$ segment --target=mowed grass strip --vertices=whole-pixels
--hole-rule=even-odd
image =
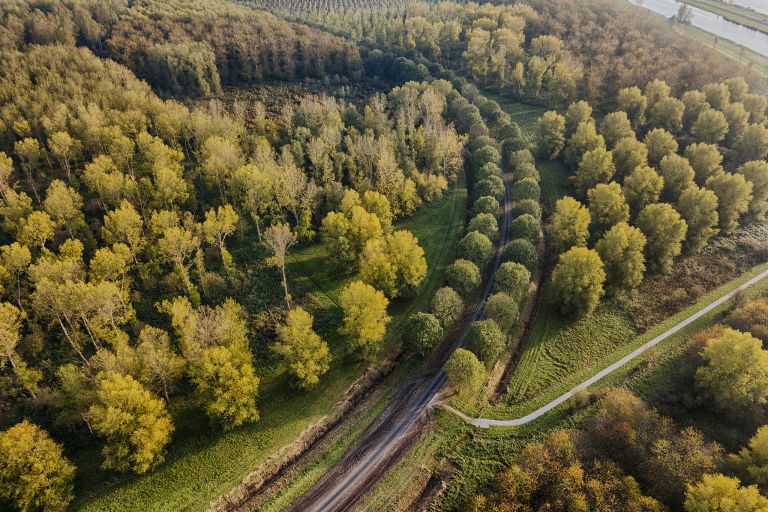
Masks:
[[[580,322],[588,322],[579,329],[592,329],[595,337],[603,341],[604,348],[593,347],[594,360],[575,355],[568,371],[563,373],[552,369],[553,365],[550,356],[529,357],[527,361],[521,360],[515,372],[532,379],[540,378],[550,383],[548,386],[533,386],[538,392],[516,400],[511,394],[507,404],[483,410],[482,416],[501,419],[517,418],[531,412],[566,392],[596,373],[682,321],[728,292],[732,291],[746,281],[768,268],[768,263],[757,266],[733,280],[705,294],[695,303],[640,334],[622,342],[620,337],[601,335],[600,324],[607,326],[607,317],[599,313],[601,308],[611,305],[602,304],[592,317],[571,323],[571,327]],[[600,381],[596,386],[602,386],[622,376],[654,356],[658,352],[709,325],[730,307],[730,300],[726,303],[698,319],[674,335],[664,340],[657,346]],[[564,343],[563,338],[556,335],[561,332],[556,329],[553,336],[547,336],[543,342],[551,346],[556,339]],[[547,377],[549,372],[559,373],[560,377],[555,381]],[[768,286],[765,279],[755,287],[758,291]],[[513,379],[521,379],[518,384],[526,382],[526,378],[514,376]],[[619,309],[615,308],[613,314],[624,315]],[[569,407],[569,401],[560,407]],[[518,389],[530,389],[523,386]]]
[[[327,246],[320,243],[301,248],[292,254],[289,265],[289,283],[295,294],[298,288],[308,291],[315,297],[314,310],[318,330],[325,336],[336,360],[319,386],[309,391],[297,391],[282,372],[277,372],[268,364],[262,367],[259,406],[261,417],[259,422],[223,434],[215,427],[208,427],[203,417],[189,419],[200,424],[176,427],[195,431],[194,435],[178,436],[171,445],[163,465],[144,476],[127,476],[94,486],[95,479],[88,476],[98,474],[99,455],[91,452],[75,462],[82,470],[80,497],[72,506],[72,510],[114,512],[129,511],[205,511],[212,500],[236,486],[244,475],[253,470],[271,454],[292,441],[309,425],[326,415],[345,390],[368,366],[343,357],[344,345],[328,318],[341,318],[337,303],[339,291],[355,275],[341,275],[327,261]],[[383,353],[391,351],[398,342],[397,332],[408,314],[428,304],[433,290],[441,284],[445,267],[451,262],[454,247],[463,228],[466,206],[466,190],[462,182],[446,192],[443,198],[423,207],[410,218],[397,223],[396,229],[411,229],[424,249],[428,265],[428,275],[415,298],[394,303],[390,312],[393,317]]]

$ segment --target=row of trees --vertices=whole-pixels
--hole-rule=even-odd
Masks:
[[[633,288],[640,284],[646,270],[668,273],[675,258],[683,252],[694,253],[701,251],[715,234],[732,232],[742,220],[762,221],[768,208],[768,132],[765,125],[766,98],[749,92],[743,79],[730,79],[720,84],[709,84],[701,91],[688,91],[681,100],[671,96],[669,86],[661,80],[650,82],[642,93],[638,88],[623,89],[619,94],[620,110],[607,114],[598,125],[592,117],[592,108],[584,101],[572,103],[562,115],[550,110],[537,121],[537,141],[542,157],[560,158],[575,172],[571,178],[576,195],[559,200],[548,226],[554,252],[563,255],[553,278],[560,291],[564,313],[583,314],[591,312],[603,294],[604,282],[610,292]]]
[[[482,96],[474,86],[465,84],[461,90],[473,101],[464,117],[476,112],[489,121],[491,128],[489,135],[481,135],[471,140],[468,146],[472,152],[469,159],[473,173],[472,203],[466,235],[458,245],[458,259],[448,268],[447,275],[448,287],[440,290],[446,297],[457,292],[466,295],[474,291],[480,282],[480,269],[487,265],[496,254],[493,243],[500,239],[498,222],[499,202],[506,199],[506,187],[503,177],[502,166],[513,171],[510,189],[510,200],[513,207],[513,218],[510,231],[515,238],[505,249],[502,263],[495,272],[494,292],[487,300],[484,307],[484,318],[471,324],[464,342],[466,348],[457,349],[448,360],[445,370],[449,379],[462,396],[474,397],[485,377],[508,345],[508,341],[516,328],[521,307],[527,299],[532,275],[537,266],[538,252],[536,248],[540,231],[541,210],[539,204],[539,175],[519,126],[510,119],[497,103]],[[527,251],[528,258],[520,258],[520,254]],[[501,140],[501,144],[496,143],[493,136]]]

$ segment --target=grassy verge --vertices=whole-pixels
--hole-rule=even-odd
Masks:
[[[528,392],[519,400],[514,400],[514,396],[509,396],[512,403],[482,410],[482,416],[503,419],[519,417],[551,401],[599,371],[675,325],[723,295],[731,291],[752,277],[768,268],[768,263],[756,267],[728,283],[705,294],[694,304],[684,309],[636,337],[630,336],[627,324],[622,328],[618,326],[620,312],[599,315],[600,309],[590,317],[570,324],[567,328],[584,333],[591,333],[597,341],[591,343],[592,357],[582,349],[555,346],[561,343],[567,343],[568,336],[561,336],[563,331],[556,329],[551,336],[540,341],[556,353],[572,355],[567,359],[548,357],[531,357],[527,361],[523,358],[515,373],[517,388]],[[726,303],[660,343],[658,347],[639,357],[606,378],[606,382],[616,379],[654,356],[660,349],[695,332],[709,323],[730,306]],[[623,338],[609,333],[612,325],[624,331]],[[766,286],[764,281],[755,286],[757,291]],[[540,384],[531,384],[531,380],[543,379]],[[517,378],[518,373],[529,378]],[[600,308],[612,308],[604,304]],[[531,385],[536,392],[530,392]]]
[[[324,262],[328,249],[321,243],[298,249],[292,257],[289,267],[289,277],[294,289],[307,290],[313,297],[311,310],[316,317],[316,327],[328,341],[334,356],[334,363],[317,388],[307,392],[295,390],[282,372],[278,372],[275,366],[266,366],[258,369],[262,380],[259,403],[261,418],[257,423],[226,433],[208,429],[203,419],[195,418],[191,427],[193,432],[178,439],[171,445],[164,464],[148,475],[123,477],[105,482],[96,476],[92,479],[87,475],[98,475],[99,457],[91,453],[90,460],[76,460],[78,467],[83,468],[78,501],[73,504],[73,510],[94,511],[164,511],[205,510],[212,500],[233,488],[243,476],[257,466],[269,455],[293,440],[309,425],[317,421],[327,413],[345,390],[364,370],[364,364],[349,361],[343,357],[344,343],[333,331],[341,315],[335,303],[340,290],[351,277],[332,272]],[[463,227],[466,203],[466,190],[462,183],[452,188],[444,197],[421,209],[411,218],[398,223],[397,228],[411,229],[425,250],[429,273],[417,295],[411,299],[393,304],[391,309],[392,319],[383,353],[391,352],[398,342],[397,332],[409,313],[424,306],[433,289],[441,283],[443,270],[451,262],[453,248]]]
[[[768,33],[768,22],[766,22],[767,16],[734,4],[729,4],[722,0],[685,0],[685,3],[703,10],[711,12],[733,22],[763,33]]]
[[[675,25],[674,28],[677,32],[692,38],[716,50],[729,59],[739,62],[744,65],[757,71],[763,75],[768,75],[768,57],[736,43],[730,40],[718,37],[711,33],[690,25]]]

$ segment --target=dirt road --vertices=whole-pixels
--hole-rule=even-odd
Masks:
[[[401,386],[390,404],[363,436],[357,446],[347,454],[341,462],[322,477],[317,483],[286,510],[290,512],[322,512],[350,510],[363,496],[407,451],[423,431],[429,419],[429,406],[447,380],[442,368],[452,352],[464,339],[472,321],[482,318],[485,302],[491,292],[495,273],[501,263],[501,259],[508,240],[508,230],[511,214],[510,183],[511,175],[507,172],[504,177],[505,189],[500,240],[493,265],[487,275],[480,298],[465,313],[452,330],[442,350],[434,356],[425,369]]]

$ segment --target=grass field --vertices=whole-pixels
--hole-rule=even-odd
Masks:
[[[274,364],[256,369],[262,379],[258,403],[261,421],[230,432],[208,431],[204,420],[195,417],[187,429],[191,431],[171,444],[165,463],[152,473],[142,476],[132,476],[105,482],[98,468],[100,457],[95,453],[83,452],[75,461],[81,470],[79,499],[72,506],[72,510],[95,511],[168,511],[205,510],[212,500],[236,486],[242,477],[254,469],[269,455],[293,440],[309,425],[326,415],[343,392],[367,365],[345,359],[343,341],[331,330],[341,316],[336,303],[339,291],[352,276],[343,276],[333,272],[325,262],[327,250],[322,243],[296,249],[289,262],[289,281],[295,295],[299,296],[298,290],[309,292],[313,297],[309,300],[318,331],[328,340],[335,362],[316,389],[307,392],[295,390],[282,372],[277,372]],[[393,320],[390,326],[384,352],[391,351],[398,341],[398,328],[409,313],[424,306],[434,289],[441,284],[443,271],[453,258],[452,250],[463,228],[466,204],[466,188],[460,183],[435,202],[420,209],[414,216],[397,224],[397,228],[410,229],[422,244],[428,264],[428,275],[415,298],[394,303],[390,310]]]

